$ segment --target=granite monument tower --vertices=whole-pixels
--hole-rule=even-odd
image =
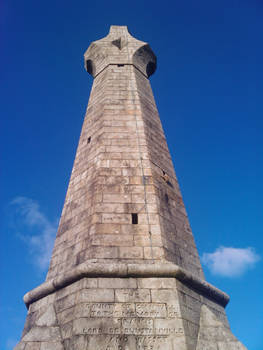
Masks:
[[[205,281],[197,250],[185,210],[180,191],[148,78],[153,74],[156,68],[156,57],[148,44],[132,37],[125,26],[111,26],[109,34],[105,38],[93,42],[84,55],[86,70],[93,76],[94,81],[83,126],[46,281],[25,295],[24,299],[29,311],[20,343],[16,346],[16,350],[221,350],[244,350],[245,348],[231,333],[224,309],[230,299],[227,295]]]

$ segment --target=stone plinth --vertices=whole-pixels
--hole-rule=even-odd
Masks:
[[[231,333],[225,313],[224,308],[228,301],[228,296],[203,280],[197,278],[174,264],[110,264],[106,265],[94,263],[81,265],[64,276],[45,283],[25,296],[25,302],[30,307],[22,339],[16,350],[26,350],[30,349],[39,350],[47,349],[80,350],[91,350],[95,349],[108,350],[162,349],[197,350],[213,349],[218,350],[232,350],[245,349]]]

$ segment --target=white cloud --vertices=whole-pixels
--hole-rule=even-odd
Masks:
[[[27,243],[34,258],[34,262],[41,270],[45,270],[48,266],[50,259],[52,251],[57,228],[57,223],[52,223],[40,209],[38,202],[26,197],[17,197],[10,203],[16,207],[15,218],[16,225],[15,223],[16,230],[22,231],[22,233],[19,233],[19,237],[23,239]]]
[[[253,267],[256,262],[260,260],[260,257],[255,252],[253,248],[243,248],[223,247],[223,246],[218,248],[212,253],[204,253],[201,258],[201,260],[209,269],[213,274],[228,277],[235,277],[240,276],[244,273],[249,269]]]

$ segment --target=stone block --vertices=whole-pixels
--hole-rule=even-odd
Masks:
[[[114,302],[114,290],[112,289],[84,289],[80,291],[79,291],[77,295],[77,302],[80,303],[87,302]]]
[[[137,317],[141,317],[148,318],[148,317],[153,318],[163,318],[167,317],[166,304],[150,303],[136,303],[136,313]]]
[[[143,349],[149,350],[147,349],[156,350],[172,350],[177,349],[181,350],[181,349],[173,347],[172,342],[169,336],[152,335],[149,335],[145,336],[137,336],[137,341],[138,349]]]
[[[74,293],[66,296],[60,299],[56,300],[55,305],[56,311],[59,312],[71,307],[74,306],[75,302],[75,300],[76,294]]]
[[[115,298],[116,302],[150,302],[150,291],[147,289],[116,289],[115,292]]]
[[[27,342],[38,342],[53,341],[57,341],[61,340],[60,331],[59,332],[59,327],[34,327],[23,337],[22,341]]]
[[[153,334],[154,332],[154,327],[153,329],[154,324],[152,319],[150,318],[123,318],[122,321],[123,333],[128,335],[132,334],[137,335],[146,335]]]
[[[76,335],[69,339],[66,339],[63,344],[64,344],[64,349],[62,350],[78,350],[89,349],[88,346],[89,342],[88,340],[88,336],[84,335]],[[51,349],[53,350],[52,347]]]
[[[119,234],[120,232],[120,225],[117,223],[110,223],[106,224],[104,223],[100,223],[102,224],[98,224],[94,227],[94,231],[97,235],[100,234]]]
[[[74,317],[72,319],[78,318],[89,317],[90,317],[91,313],[91,308],[93,304],[88,302],[77,303],[74,310]]]
[[[125,213],[120,214],[110,213],[105,213],[107,214],[102,214],[102,223],[112,223],[123,224],[127,224],[131,223],[131,215],[129,214],[123,214]]]
[[[129,194],[113,194],[115,193],[109,194],[105,193],[104,195],[103,193],[103,202],[108,203],[127,203],[131,202],[131,195]]]
[[[35,322],[36,325],[39,326],[53,326],[57,324],[57,321],[55,311],[53,305],[49,305],[46,310]]]
[[[92,319],[92,318],[81,318],[73,321],[73,334],[76,335],[82,334],[91,335],[105,334],[109,334],[113,333],[117,329],[118,329],[120,333],[121,326],[121,322],[119,319],[115,318],[111,319],[107,318],[106,319],[96,318]]]
[[[96,246],[92,246],[87,253],[87,257],[93,258],[110,259],[115,259],[119,257],[118,248],[116,247],[112,247],[102,246],[104,247]]]
[[[40,350],[41,344],[40,342],[30,342],[26,344],[25,349],[26,350]]]
[[[160,335],[171,335],[171,334],[176,336],[179,335],[179,336],[184,334],[183,323],[181,319],[166,319],[156,318],[154,321],[155,330],[155,334]]]
[[[65,311],[59,312],[57,313],[57,317],[59,324],[63,324],[68,323],[68,322],[73,320],[75,316],[75,306],[72,307],[64,310]]]
[[[125,247],[129,246],[133,246],[133,236],[131,235],[124,235],[126,234],[119,235],[115,234],[117,235],[108,234],[106,235],[100,234],[102,235],[97,235],[93,237],[92,238],[92,245],[97,246],[95,245],[102,246],[125,246]]]
[[[120,228],[122,234],[148,234],[149,236],[149,229],[148,225],[137,224],[135,225],[128,225],[122,224]],[[140,213],[138,216],[138,222],[140,219]]]
[[[147,259],[163,259],[165,255],[164,251],[162,247],[144,247],[144,258]]]
[[[61,342],[45,342],[41,343],[41,345],[40,350],[64,350],[64,347]]]
[[[73,333],[73,321],[71,321],[67,323],[62,325],[60,328],[62,338],[64,339],[71,338]]]
[[[136,350],[137,346],[136,345],[136,337],[134,336],[130,336],[128,337],[124,335],[98,335],[90,338],[89,344],[87,350],[101,349],[105,349],[105,344],[109,350]]]
[[[81,280],[78,281],[69,285],[62,289],[57,291],[56,296],[56,298],[57,300],[65,297],[76,292],[77,291],[82,288],[82,285],[83,281]]]
[[[178,302],[178,296],[175,290],[169,289],[164,289],[160,290],[156,289],[152,289],[151,292],[151,294],[152,302],[163,303],[173,304],[177,304]]]
[[[120,247],[119,250],[119,258],[124,259],[143,259],[143,250],[141,247],[135,246],[137,247]]]
[[[135,278],[98,278],[98,287],[101,288],[124,288],[137,288],[137,283]]]
[[[176,286],[176,282],[175,278],[161,278],[155,277],[157,278],[139,278],[137,279],[138,285],[139,288],[158,289],[162,289],[175,288]]]

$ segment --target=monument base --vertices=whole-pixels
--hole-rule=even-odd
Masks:
[[[198,279],[174,264],[149,264],[145,265],[137,264],[110,264],[86,263],[80,265],[66,275],[47,282],[25,295],[25,302],[29,309],[24,330],[20,343],[15,348],[15,350],[146,350],[241,350],[246,349],[231,333],[224,309],[229,299],[227,295],[204,281]]]

